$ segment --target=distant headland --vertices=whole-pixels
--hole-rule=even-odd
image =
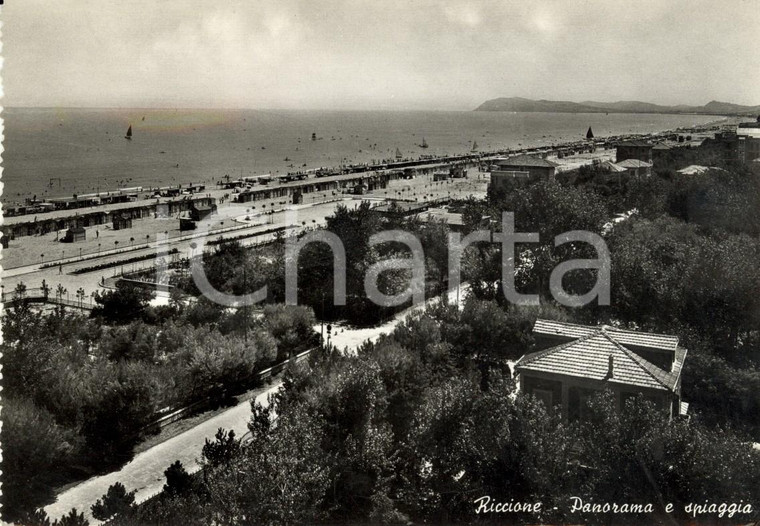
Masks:
[[[694,106],[684,105],[668,106],[636,101],[601,102],[591,101],[580,102],[539,100],[534,100],[518,97],[504,97],[489,100],[477,107],[474,111],[542,112],[563,113],[651,113],[674,114],[740,115],[760,115],[760,106],[748,106],[716,101],[712,101],[702,106]]]

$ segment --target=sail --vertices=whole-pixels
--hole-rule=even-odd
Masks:
[[[474,140],[472,146],[471,151],[473,152],[477,151],[478,147],[476,140],[475,142]]]
[[[593,139],[594,137],[591,127],[590,126],[587,132],[586,137],[588,139]]]
[[[132,138],[132,127],[130,124],[126,133],[125,138],[130,139]]]
[[[396,150],[395,155],[397,159],[401,159],[403,156],[401,152],[397,147]]]
[[[424,137],[423,136],[421,147],[424,148],[428,148],[428,145]]]

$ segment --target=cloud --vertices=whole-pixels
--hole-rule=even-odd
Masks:
[[[760,23],[760,12],[753,1],[736,0],[718,3],[702,0],[643,1],[631,3],[597,0],[520,2],[495,0],[325,0],[319,3],[306,0],[235,0],[198,6],[177,0],[118,2],[114,0],[25,0],[4,6],[4,80],[7,105],[86,106],[211,106],[216,107],[469,109],[490,97],[518,95],[538,98],[597,99],[603,100],[636,99],[667,103],[703,103],[715,98],[749,104],[760,104],[760,57],[751,46]]]

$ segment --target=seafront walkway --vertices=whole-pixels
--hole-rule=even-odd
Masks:
[[[142,257],[148,258],[159,251],[177,249],[180,254],[193,254],[193,245],[200,245],[200,231],[187,233],[178,231],[179,221],[171,218],[165,219],[146,218],[134,221],[134,228],[116,231],[101,229],[98,237],[92,235],[97,226],[88,228],[88,241],[76,246],[55,242],[55,233],[17,238],[12,249],[3,252],[2,288],[6,293],[11,292],[21,281],[28,287],[40,287],[43,280],[55,290],[59,283],[72,293],[82,287],[88,296],[101,289],[101,282],[121,271],[120,261]],[[339,203],[354,206],[364,199],[380,199],[433,200],[484,196],[487,184],[484,174],[472,174],[470,178],[437,183],[429,176],[408,180],[392,181],[388,188],[374,191],[362,196],[340,195],[321,195],[300,206],[279,202],[256,203],[256,208],[251,204],[239,204],[228,201],[219,206],[218,214],[213,217],[207,240],[236,238],[248,233],[262,232],[277,227],[289,226],[289,233],[324,225]],[[242,245],[253,245],[273,238],[274,234],[261,234],[241,239]],[[150,260],[123,264],[125,271],[142,268],[152,265]],[[102,264],[113,264],[110,268],[79,274],[71,272]],[[289,213],[294,215],[294,225],[284,225]],[[73,250],[77,255],[71,258]]]
[[[275,235],[270,231],[275,227],[286,227],[286,233],[294,233],[304,229],[323,225],[325,217],[332,214],[338,202],[303,206],[296,215],[300,223],[289,228],[284,222],[286,218],[283,210],[261,217],[262,221],[257,224],[235,222],[233,216],[226,219],[228,227],[217,227],[207,232],[193,231],[170,237],[121,249],[104,250],[99,254],[82,258],[77,257],[25,265],[3,270],[0,286],[6,295],[10,294],[20,282],[31,288],[40,287],[43,279],[54,293],[59,284],[72,294],[81,287],[88,298],[95,292],[101,290],[103,281],[124,271],[136,270],[155,265],[151,258],[140,262],[129,261],[140,258],[150,258],[157,255],[170,259],[173,255],[165,255],[167,251],[177,249],[180,258],[196,253],[203,242],[247,236],[239,241],[245,246],[271,241]],[[97,265],[109,265],[109,267],[84,273],[73,273]],[[206,244],[205,250],[211,250],[214,246]],[[239,215],[241,210],[231,210]],[[245,216],[245,206],[241,212]]]

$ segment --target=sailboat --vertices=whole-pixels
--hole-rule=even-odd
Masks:
[[[396,159],[402,159],[403,157],[403,156],[401,152],[397,147],[396,150],[395,155]]]
[[[478,146],[476,141],[473,141],[472,145],[471,152],[476,152],[478,150]]]
[[[129,126],[125,136],[125,139],[130,140],[132,139],[132,127],[130,124]]]
[[[588,139],[589,140],[594,138],[594,136],[591,127],[589,127],[589,128],[586,135],[586,139]]]
[[[424,149],[428,148],[429,147],[424,137],[423,136],[422,142],[419,146]]]

